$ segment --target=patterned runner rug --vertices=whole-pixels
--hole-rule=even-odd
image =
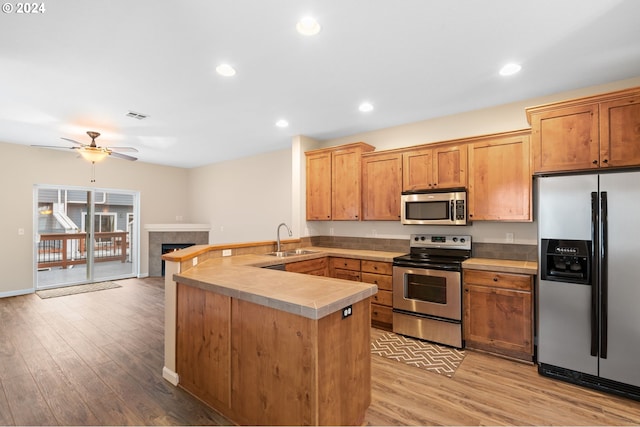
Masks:
[[[419,340],[406,337],[392,333],[386,333],[372,343],[372,354],[378,355],[450,377],[452,377],[460,364],[463,360],[465,355],[464,351]]]
[[[121,285],[111,282],[100,282],[98,283],[94,283],[82,285],[77,285],[57,288],[37,291],[36,294],[42,299],[71,295],[96,291],[121,287]]]

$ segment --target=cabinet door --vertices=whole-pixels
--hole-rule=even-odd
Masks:
[[[335,151],[332,156],[332,201],[331,216],[333,220],[359,220],[360,216],[361,200],[361,188],[360,184],[361,176],[361,152],[357,147]]]
[[[464,335],[466,347],[479,349],[531,361],[533,352],[532,302],[531,293],[522,291],[465,284],[464,297]]]
[[[362,159],[362,188],[363,220],[385,220],[400,221],[400,198],[402,189],[401,179],[402,181],[401,170],[402,159],[401,154],[384,154],[382,155],[368,155]]]
[[[404,191],[421,190],[433,188],[434,181],[432,175],[433,152],[432,149],[420,149],[418,150],[403,153],[403,181],[402,186]]]
[[[307,155],[306,162],[306,220],[331,220],[331,170],[332,160],[330,151]]]
[[[446,188],[467,187],[467,144],[446,146],[433,149],[433,176],[435,187],[440,188]]]
[[[318,258],[310,260],[301,261],[290,263],[285,264],[285,270],[290,272],[294,272],[312,275],[324,276],[328,276],[328,266],[327,257],[322,258]]]
[[[600,167],[633,166],[640,165],[640,95],[638,95],[600,104]]]
[[[598,104],[588,104],[583,106],[561,108],[554,110],[531,114],[534,172],[566,171],[595,168],[599,166]]]
[[[500,137],[482,142],[474,143],[469,149],[469,167],[470,171],[468,199],[469,209],[469,219],[474,221],[481,220],[516,221],[532,221],[532,178],[530,170],[529,139],[528,135]]]

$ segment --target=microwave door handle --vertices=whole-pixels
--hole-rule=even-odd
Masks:
[[[455,217],[454,214],[454,203],[455,203],[452,199],[450,202],[450,215],[449,219],[452,221],[453,221]]]

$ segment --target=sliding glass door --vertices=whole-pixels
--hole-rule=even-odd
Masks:
[[[35,251],[36,289],[42,289],[119,279],[136,276],[138,268],[138,241],[139,229],[137,225],[139,198],[137,192],[77,187],[38,186],[34,189],[35,209]]]

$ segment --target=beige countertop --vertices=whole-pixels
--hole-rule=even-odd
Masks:
[[[472,269],[490,271],[495,271],[508,273],[512,273],[536,275],[537,273],[537,261],[529,261],[509,260],[482,258],[471,258],[463,262],[463,269]]]
[[[401,253],[390,252],[313,247],[308,249],[314,253],[285,257],[253,254],[209,259],[182,273],[174,275],[174,281],[231,297],[256,303],[313,319],[318,319],[371,296],[377,293],[377,286],[373,284],[275,270],[256,268],[329,256],[338,256],[389,262]]]
[[[213,258],[202,262],[182,273],[174,275],[174,281],[228,296],[275,308],[312,319],[318,319],[371,296],[377,293],[377,286],[372,284],[261,268],[257,268],[330,256],[352,258],[385,262],[392,262],[394,257],[405,253],[380,251],[317,247],[307,247],[314,253],[284,257],[277,257],[264,254],[252,254]],[[530,261],[519,261],[478,258],[472,258],[462,263],[464,268],[536,275],[538,263]]]

